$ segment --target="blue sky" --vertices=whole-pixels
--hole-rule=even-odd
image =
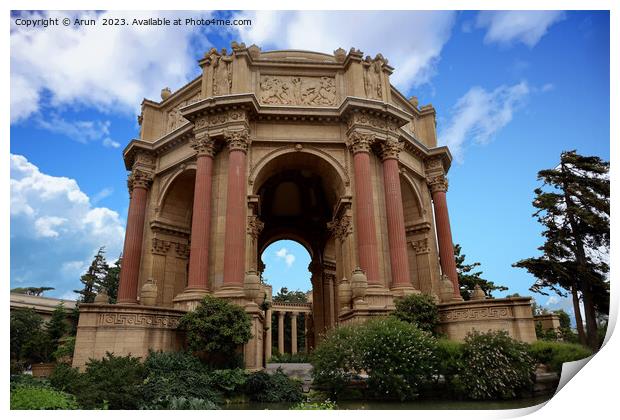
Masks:
[[[516,260],[537,254],[542,241],[531,203],[538,170],[555,166],[561,151],[572,149],[609,159],[610,139],[609,122],[609,14],[605,12],[467,12],[218,12],[215,16],[250,17],[254,25],[240,28],[209,27],[149,28],[69,28],[28,29],[11,24],[11,286],[50,285],[57,289],[49,295],[71,297],[71,290],[79,286],[79,278],[99,246],[105,245],[111,261],[121,252],[128,201],[121,150],[139,132],[136,117],[143,96],[158,100],[161,87],[176,89],[200,74],[196,61],[211,47],[229,47],[232,40],[255,43],[265,50],[279,48],[311,49],[330,53],[335,49],[355,47],[371,55],[381,52],[396,69],[391,81],[407,96],[416,95],[421,104],[433,103],[437,111],[440,143],[450,146],[455,159],[449,174],[450,186],[448,198],[454,241],[461,244],[468,261],[481,261],[485,277],[525,296],[533,280],[526,271],[510,267]],[[288,241],[271,245],[263,255],[267,277],[278,291],[281,286],[305,290],[309,288],[308,255],[300,245]],[[170,17],[213,16],[210,12],[115,12],[128,18],[166,15]],[[567,300],[537,296],[540,303],[551,308],[571,306]],[[67,12],[37,12],[32,17],[65,16]]]

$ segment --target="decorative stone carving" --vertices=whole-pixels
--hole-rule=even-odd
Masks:
[[[169,87],[166,87],[161,90],[161,99],[164,101],[170,97],[172,93]]]
[[[128,327],[147,327],[158,328],[175,329],[178,327],[180,316],[153,315],[149,314],[129,313],[101,313],[97,324],[105,326],[110,325]]]
[[[101,289],[97,294],[94,300],[94,303],[99,304],[109,304],[109,296],[106,291],[105,289]]]
[[[486,299],[486,295],[480,286],[481,285],[476,284],[474,288],[473,292],[471,296],[471,300],[482,300]]]
[[[156,284],[151,277],[147,282],[144,283],[141,289],[140,298],[140,304],[146,306],[153,306],[156,304],[157,296],[158,289]]]
[[[239,130],[224,130],[224,136],[227,143],[230,151],[236,150],[240,150],[244,152],[247,152],[250,143],[249,132],[247,129],[243,129]]]
[[[157,238],[153,238],[152,241],[152,246],[151,250],[152,254],[161,255],[166,255],[168,252],[171,246],[172,245],[170,241],[162,240]]]
[[[346,51],[342,48],[338,48],[338,49],[334,51],[334,55],[337,62],[341,63],[344,62],[344,61],[346,57]]]
[[[403,144],[397,140],[389,139],[380,143],[379,152],[380,156],[382,160],[390,159],[394,159],[398,160],[399,154],[403,148]]]
[[[357,111],[350,114],[347,120],[348,129],[355,125],[359,125],[366,126],[380,130],[387,131],[395,134],[400,126],[393,120],[388,118],[370,114],[366,112]]]
[[[230,94],[232,86],[232,65],[233,57],[228,55],[225,47],[219,54],[216,49],[213,47],[209,53],[210,63],[213,68],[213,74],[212,78],[213,84],[213,96],[218,96]]]
[[[335,219],[331,222],[328,222],[327,225],[328,229],[334,234],[339,241],[343,242],[347,237],[349,235],[353,233],[353,226],[352,219],[350,215],[343,215],[339,218]]]
[[[247,114],[245,110],[238,109],[238,110],[225,111],[210,115],[205,115],[199,118],[195,122],[195,128],[199,129],[207,127],[214,127],[224,125],[228,123],[234,122],[247,121]]]
[[[377,60],[371,61],[369,56],[367,56],[365,61],[364,80],[364,85],[366,96],[371,99],[375,99],[382,100],[382,64],[381,60]]]
[[[196,151],[198,156],[204,155],[213,157],[216,153],[217,149],[216,144],[214,139],[208,136],[206,132],[195,135],[190,141],[190,146]]]
[[[260,278],[256,271],[251,270],[247,272],[244,279],[244,290],[245,296],[248,300],[253,301],[260,297],[261,293],[261,289]]]
[[[148,189],[152,183],[153,179],[153,174],[138,169],[134,169],[128,176],[127,183],[130,195],[132,194],[134,188],[143,188]]]
[[[411,244],[413,247],[417,255],[430,253],[430,248],[428,245],[428,238],[424,238],[419,240],[411,241]]]
[[[349,309],[352,297],[352,293],[351,284],[344,277],[338,285],[338,295],[341,311],[345,311]]]
[[[356,302],[363,301],[365,296],[368,285],[368,281],[364,272],[361,268],[357,267],[352,274],[351,283],[352,297]]]
[[[440,322],[466,320],[474,320],[497,319],[513,318],[512,308],[505,306],[501,306],[499,307],[487,307],[475,308],[457,309],[445,312],[440,314]]]
[[[187,244],[179,243],[175,243],[175,252],[177,257],[183,259],[187,259],[189,258],[190,250],[190,246]]]
[[[337,96],[335,78],[326,76],[321,77],[305,76],[261,76],[259,87],[259,102],[272,105],[299,105],[322,106],[335,106],[337,103]]]
[[[436,175],[438,176],[427,177],[427,183],[432,193],[439,192],[447,192],[448,188],[448,182],[447,178],[443,175]]]
[[[454,297],[454,290],[453,285],[450,279],[445,275],[441,275],[440,282],[440,297],[442,302],[448,302],[453,301]]]
[[[257,239],[261,232],[264,227],[264,223],[255,215],[249,215],[248,218],[247,233],[255,240]]]
[[[200,99],[200,92],[197,92],[189,98],[185,100],[181,101],[170,110],[167,114],[167,132],[170,132],[183,125],[188,122],[181,114],[180,109],[186,106],[196,102]]]
[[[374,142],[375,136],[373,133],[364,132],[356,130],[351,133],[348,137],[347,142],[347,146],[352,150],[353,154],[359,153],[361,152],[370,153],[371,147]]]

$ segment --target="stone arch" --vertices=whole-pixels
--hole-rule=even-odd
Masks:
[[[193,171],[195,174],[196,166],[195,162],[193,162],[178,166],[170,175],[163,180],[162,184],[159,189],[159,193],[157,199],[157,209],[161,210],[162,206],[167,195],[172,185],[175,181],[180,176],[187,171]]]
[[[158,212],[158,219],[174,226],[190,230],[191,226],[191,221],[193,206],[193,202],[195,178],[195,169],[186,167],[173,175],[166,184],[159,197]]]
[[[296,242],[303,246],[306,250],[312,259],[314,256],[314,251],[310,243],[301,235],[294,233],[285,233],[273,235],[266,241],[262,245],[258,250],[258,254],[259,258],[270,245],[278,241],[283,240],[291,240]]]
[[[425,219],[422,197],[416,183],[411,175],[406,171],[402,171],[400,177],[403,200],[403,205],[405,216],[405,224],[412,221],[412,219]],[[415,209],[415,213],[411,211]],[[413,201],[408,203],[407,201]]]

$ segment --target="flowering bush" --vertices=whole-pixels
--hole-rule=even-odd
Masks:
[[[438,308],[433,297],[426,294],[411,294],[395,301],[396,310],[393,312],[393,316],[402,321],[410,323],[425,331],[435,334],[437,325],[439,322]]]
[[[354,377],[366,374],[368,378],[368,388],[370,396],[385,399],[398,399],[403,400],[415,398],[421,385],[430,380],[437,372],[438,361],[436,340],[428,333],[420,330],[414,325],[390,317],[372,320],[364,324],[339,328],[330,333],[316,350],[312,358],[314,382],[318,385],[324,387],[335,396],[341,393]]]
[[[560,372],[562,368],[563,363],[582,359],[592,355],[592,351],[582,345],[569,343],[542,341],[536,341],[530,345],[529,352],[536,362],[548,365],[553,371]]]
[[[453,379],[456,390],[472,399],[505,399],[517,397],[519,391],[530,387],[533,382],[534,361],[528,353],[528,344],[512,339],[506,331],[490,331],[486,333],[473,332],[469,333],[462,348],[461,359],[459,363],[458,375]]]

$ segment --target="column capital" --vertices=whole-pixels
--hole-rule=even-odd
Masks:
[[[217,150],[217,146],[214,139],[208,135],[205,131],[201,133],[196,133],[190,141],[190,145],[196,152],[198,156],[207,156],[211,157],[215,156]]]
[[[370,153],[371,147],[375,140],[375,135],[372,133],[355,130],[348,135],[347,146],[352,150],[353,154],[360,153]]]
[[[327,223],[327,227],[336,237],[339,241],[343,242],[349,235],[353,233],[353,228],[352,219],[350,215],[345,214],[340,217],[335,219],[332,221]]]
[[[295,311],[291,311],[293,312],[290,312],[290,316],[294,318],[298,317],[299,313]]]
[[[128,175],[127,184],[129,191],[130,197],[134,188],[143,188],[148,190],[152,184],[153,178],[153,174],[139,169],[135,169]]]
[[[247,232],[253,239],[257,239],[261,232],[264,227],[264,223],[255,215],[249,215],[248,218]]]
[[[229,150],[231,151],[235,150],[239,150],[247,154],[247,151],[251,142],[249,135],[249,130],[246,128],[238,130],[225,130],[223,134]]]
[[[277,314],[278,312],[278,317],[280,318],[284,318],[286,314],[286,311],[279,311],[278,309]]]
[[[432,193],[439,192],[447,192],[448,188],[448,181],[445,175],[437,175],[433,176],[427,176],[426,180],[429,187]]]
[[[393,159],[398,160],[400,151],[403,149],[403,145],[400,141],[393,139],[387,139],[379,144],[379,155],[383,161],[389,159]]]

